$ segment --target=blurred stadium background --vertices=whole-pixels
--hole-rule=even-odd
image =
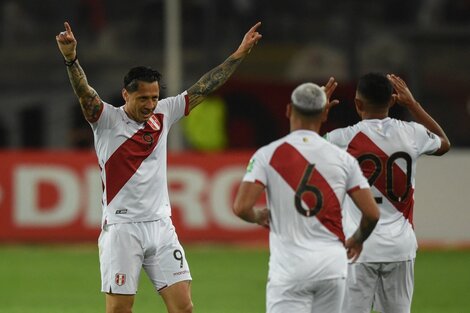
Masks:
[[[335,96],[342,102],[333,111],[321,132],[355,123],[358,119],[353,106],[355,82],[362,74],[372,71],[399,74],[405,79],[416,98],[445,129],[453,145],[452,152],[441,158],[425,157],[419,162],[414,223],[421,249],[418,256],[414,312],[470,312],[470,273],[467,265],[470,261],[470,195],[470,2],[466,0],[370,0],[350,1],[188,0],[149,0],[123,1],[99,0],[2,0],[0,4],[0,205],[0,278],[10,283],[1,287],[2,303],[0,312],[103,312],[102,297],[99,293],[98,259],[95,244],[99,232],[101,187],[92,144],[92,132],[82,117],[55,42],[55,35],[63,29],[63,21],[69,21],[78,40],[78,56],[90,83],[104,100],[117,106],[121,105],[122,77],[134,65],[150,65],[163,73],[164,96],[172,95],[189,87],[203,74],[221,62],[237,48],[246,30],[260,20],[262,39],[230,81],[173,130],[170,138],[169,179],[175,224],[182,241],[187,247],[194,277],[194,299],[201,312],[262,312],[268,256],[265,231],[240,222],[231,213],[231,201],[250,155],[258,147],[288,133],[288,121],[283,117],[292,87],[301,82],[312,81],[323,85],[331,75],[340,83]],[[159,308],[154,298],[141,295],[137,309]],[[408,120],[410,116],[401,107],[392,109],[393,117]],[[142,294],[151,294],[150,288],[144,284]]]

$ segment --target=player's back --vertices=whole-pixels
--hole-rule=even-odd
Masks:
[[[273,220],[270,223],[271,230],[283,237],[284,240],[294,240],[305,241],[302,245],[312,245],[312,237],[317,240],[321,238],[327,242],[332,240],[336,241],[345,239],[339,227],[336,231],[336,238],[329,233],[324,233],[322,228],[312,227],[312,223],[322,217],[327,210],[331,216],[340,213],[340,201],[344,196],[347,177],[347,171],[342,169],[346,155],[313,132],[307,131],[296,131],[267,147],[269,167],[267,178],[267,187],[269,206]],[[336,225],[332,221],[330,225]]]
[[[408,259],[414,257],[417,245],[415,236],[412,228],[413,218],[414,195],[416,164],[418,157],[424,153],[433,153],[440,145],[439,138],[425,129],[422,125],[412,122],[405,122],[390,118],[364,120],[351,127],[335,130],[327,134],[327,139],[352,154],[359,162],[364,175],[368,178],[372,191],[381,211],[381,216],[373,235],[366,241],[363,252],[359,260],[378,261],[393,261],[397,259]],[[344,216],[345,232],[347,236],[351,235],[360,220],[360,213],[350,199],[346,199]]]
[[[346,255],[343,243],[345,239],[341,222],[341,204],[347,191],[356,187],[368,187],[355,159],[348,154],[328,142],[312,131],[298,130],[258,150],[253,159],[257,162],[262,162],[266,171],[266,184],[270,217],[270,241],[271,251],[270,268],[271,278],[279,277],[305,279],[314,277],[325,279],[345,272]],[[309,266],[304,265],[308,258]]]

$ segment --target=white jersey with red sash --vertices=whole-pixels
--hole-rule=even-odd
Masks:
[[[380,219],[374,231],[364,244],[363,250],[357,262],[387,262],[404,261],[414,259],[416,255],[417,245],[416,237],[413,228],[413,215],[416,163],[418,157],[423,154],[431,154],[439,148],[441,143],[440,138],[418,123],[401,121],[389,118],[364,120],[352,126],[332,131],[325,136],[327,140],[352,154],[359,162],[363,172],[368,179],[381,213]],[[351,235],[358,225],[362,215],[350,198],[346,197],[344,204],[344,224],[346,236]]]
[[[105,102],[103,109],[97,122],[91,124],[93,130],[95,142],[95,148],[101,172],[101,177],[103,185],[103,195],[102,199],[103,213],[102,224],[108,224],[132,222],[153,221],[171,215],[167,183],[167,135],[172,124],[188,113],[188,100],[185,92],[177,96],[166,98],[159,101],[152,117],[145,123],[138,123],[129,118],[122,107],[117,108]]]
[[[266,187],[268,204],[270,212],[270,246],[269,279],[273,282],[287,283],[306,280],[319,280],[346,277],[347,259],[344,244],[345,239],[341,222],[341,203],[347,192],[360,188],[369,188],[368,184],[360,169],[357,161],[344,151],[329,143],[314,132],[305,130],[298,130],[258,150],[251,159],[243,181],[260,183]]]

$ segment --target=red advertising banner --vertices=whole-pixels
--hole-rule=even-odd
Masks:
[[[93,151],[1,151],[0,156],[0,242],[43,242],[92,241],[97,239],[100,231],[102,187],[96,157]],[[168,160],[168,181],[174,223],[181,242],[266,242],[268,233],[265,229],[239,220],[232,212],[233,200],[251,154],[247,152],[209,153],[186,152],[175,154],[170,154]]]

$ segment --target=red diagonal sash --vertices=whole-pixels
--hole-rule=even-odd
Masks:
[[[328,183],[315,167],[308,180],[308,185],[314,186],[320,190],[323,196],[323,205],[315,216],[325,227],[337,236],[340,240],[344,242],[344,235],[341,222],[342,217],[340,203],[333,190]],[[300,185],[303,177],[307,168],[311,164],[291,145],[285,142],[276,149],[270,161],[270,164],[288,184],[293,189],[295,193]],[[309,208],[315,208],[317,199],[313,196],[307,196],[302,199]],[[292,214],[297,214],[294,208]],[[292,199],[292,204],[294,207],[294,199]]]
[[[163,114],[155,114],[152,118],[152,123],[147,122],[144,128],[139,130],[131,137],[124,142],[110,157],[105,164],[106,180],[106,188],[107,204],[109,205],[116,195],[137,170],[143,161],[152,153],[158,142],[163,126]]]
[[[364,133],[360,132],[351,140],[347,151],[355,157],[358,158],[367,154],[377,157],[380,161],[381,170],[379,171],[374,163],[369,161],[364,161],[360,164],[364,175],[369,178],[373,175],[378,175],[373,185],[379,190],[383,197],[387,198],[394,207],[403,214],[405,218],[409,220],[412,225],[413,223],[414,190],[411,186],[408,193],[406,193],[407,185],[407,174],[395,163],[391,166],[392,172],[387,169],[387,164],[390,156],[381,149],[367,136]],[[398,195],[406,195],[406,197],[398,199],[392,199],[389,195],[392,193]],[[388,179],[393,184],[387,184],[387,175],[389,176]]]

